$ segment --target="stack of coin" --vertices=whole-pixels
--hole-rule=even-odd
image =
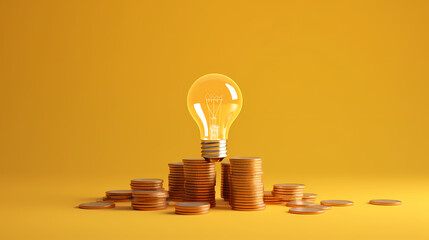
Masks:
[[[216,205],[215,196],[216,172],[214,163],[207,162],[205,159],[183,159],[184,166],[185,184],[185,196],[184,201],[193,202],[209,202],[212,208]]]
[[[131,203],[132,207],[136,210],[161,210],[166,209],[168,205],[166,200],[168,195],[164,190],[133,190],[132,193],[133,198],[131,199]]]
[[[184,184],[185,180],[184,175],[184,164],[181,162],[174,162],[168,164],[169,168],[169,177],[168,175],[169,183],[169,199],[172,201],[182,201],[184,197]]]
[[[162,190],[163,188],[163,180],[161,179],[135,179],[131,180],[131,189],[134,190]]]
[[[262,158],[230,158],[231,166],[231,199],[230,203],[233,210],[250,211],[261,210],[265,209],[263,184],[262,181]]]
[[[221,196],[224,200],[229,202],[230,200],[231,195],[230,190],[230,179],[231,167],[230,162],[222,162],[221,165]]]
[[[311,193],[304,193],[302,199],[304,201],[316,202],[315,201],[317,197],[317,194]]]
[[[123,202],[130,201],[132,194],[131,190],[113,190],[109,191],[106,191],[106,195],[103,199],[103,201]]]
[[[175,212],[176,214],[187,215],[200,215],[209,213],[210,205],[209,203],[201,202],[180,202],[175,205]]]
[[[281,198],[283,202],[286,202],[298,200],[302,200],[303,194],[303,190],[305,186],[304,184],[275,184],[272,192],[275,197],[277,197]]]
[[[272,195],[272,191],[264,191],[264,200],[265,204],[269,205],[273,205],[282,204],[282,202],[281,198],[277,197],[274,197],[273,193]]]

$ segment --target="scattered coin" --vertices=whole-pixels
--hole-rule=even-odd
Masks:
[[[312,208],[316,208],[324,210],[328,210],[331,209],[331,206],[322,205],[318,204],[315,204],[310,206]]]
[[[401,204],[402,202],[398,200],[386,199],[372,199],[374,200],[370,200],[369,203],[375,205],[394,206],[396,206]]]
[[[313,207],[311,206],[316,204],[314,202],[298,200],[293,201],[287,202],[286,206],[291,207]]]
[[[353,201],[343,200],[323,200],[322,202],[321,200],[321,205],[330,206],[352,206],[354,204]]]
[[[324,213],[324,210],[316,208],[306,207],[294,207],[289,209],[289,213],[300,214],[319,214]]]
[[[106,202],[91,202],[89,203],[84,203],[79,205],[79,208],[86,209],[101,209],[114,208],[115,206],[115,204],[114,203]]]

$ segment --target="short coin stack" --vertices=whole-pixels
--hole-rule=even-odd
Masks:
[[[222,162],[221,165],[221,196],[224,200],[229,202],[230,200],[231,195],[230,188],[230,180],[231,166],[230,162]]]
[[[264,200],[265,204],[270,205],[275,205],[282,204],[282,202],[281,198],[277,197],[274,197],[273,193],[272,195],[272,191],[264,191]]]
[[[175,212],[176,214],[187,215],[200,215],[209,213],[210,205],[209,203],[201,202],[179,202],[181,203],[176,203],[175,208]]]
[[[284,202],[286,202],[298,200],[302,200],[303,194],[303,190],[306,186],[303,184],[275,184],[272,192],[275,197],[279,197]]]
[[[106,191],[106,195],[103,199],[103,201],[123,202],[125,202],[130,201],[132,194],[131,190],[112,190],[110,191]]]
[[[205,202],[210,203],[211,207],[216,206],[215,193],[216,176],[216,172],[214,163],[207,162],[205,159],[183,159],[184,166],[185,184],[185,196],[184,200],[190,202]]]
[[[304,201],[316,202],[315,201],[317,197],[317,194],[311,193],[304,193],[302,199]]]
[[[265,209],[263,184],[262,181],[262,158],[230,158],[231,166],[231,199],[230,203],[233,210],[250,211],[262,210]]]
[[[135,179],[131,180],[131,189],[134,190],[162,190],[163,188],[163,180],[161,179]]]
[[[168,205],[166,200],[168,195],[164,190],[133,190],[132,193],[133,199],[132,197],[131,203],[132,207],[136,210],[146,210],[144,211],[153,210],[161,210],[166,209]]]
[[[184,166],[183,162],[174,162],[168,164],[169,168],[169,175],[168,177],[169,181],[168,186],[169,184],[169,199],[172,201],[182,201],[184,197],[184,184],[185,180],[184,173]]]

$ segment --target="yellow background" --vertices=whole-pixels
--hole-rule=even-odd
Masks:
[[[1,239],[233,239],[264,239],[276,237],[292,239],[429,239],[428,225],[429,105],[429,1],[112,1],[32,1],[0,0],[0,129]],[[172,214],[173,206],[166,211],[150,212],[130,211],[126,206],[111,210],[90,211],[73,208],[79,204],[102,196],[106,190],[129,188],[129,179],[154,177],[167,179],[167,163],[199,155],[200,142],[198,130],[186,107],[187,90],[198,77],[211,72],[223,73],[235,80],[242,90],[245,105],[230,132],[229,156],[262,156],[264,161],[264,184],[269,191],[274,183],[295,182],[307,184],[307,192],[319,193],[320,199],[347,199],[355,201],[355,206],[331,210],[320,216],[302,216],[287,214],[285,206],[269,206],[263,212],[239,212],[220,207],[205,216],[186,217]],[[390,198],[404,200],[400,207],[381,207],[365,204],[371,198]]]

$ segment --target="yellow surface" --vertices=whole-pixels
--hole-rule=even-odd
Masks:
[[[271,237],[287,239],[429,239],[428,211],[429,81],[429,24],[429,1],[144,1],[35,1],[1,0],[0,7],[0,174],[1,199],[0,239],[220,239],[263,239]],[[128,211],[127,207],[96,211],[76,209],[77,205],[102,196],[106,190],[127,188],[131,178],[157,177],[167,179],[167,163],[199,155],[200,142],[198,129],[186,108],[186,93],[197,77],[212,72],[223,73],[236,81],[243,94],[244,106],[229,134],[229,152],[231,156],[263,156],[264,182],[267,190],[275,183],[296,182],[308,184],[308,192],[318,193],[321,199],[344,199],[356,201],[356,206],[334,209],[320,216],[300,216],[287,214],[284,206],[270,206],[263,212],[238,212],[219,207],[206,216],[178,216],[171,214],[172,209],[158,212]],[[365,204],[371,198],[391,198],[405,201],[401,207],[382,207]]]

